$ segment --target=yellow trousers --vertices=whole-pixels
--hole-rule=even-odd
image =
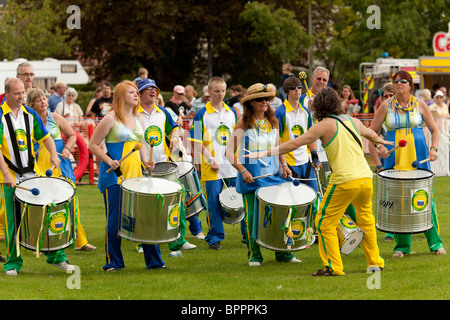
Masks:
[[[380,268],[384,268],[384,261],[379,255],[379,249],[377,244],[375,224],[375,219],[372,212],[372,203],[373,187],[371,178],[363,178],[341,184],[329,185],[321,203],[315,221],[318,233],[319,252],[324,266],[328,266],[333,275],[345,275],[340,252],[340,248],[337,230],[339,222],[343,214],[350,203],[354,206],[357,217],[357,224],[365,233],[362,244],[366,260],[368,266],[376,266]]]

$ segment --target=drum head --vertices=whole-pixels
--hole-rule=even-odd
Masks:
[[[189,162],[188,162],[182,161],[184,162],[176,162],[174,163],[178,166],[179,172],[179,176],[182,177],[188,173],[193,169],[193,165]]]
[[[282,183],[282,184],[266,187],[261,187],[257,192],[257,196],[261,199],[268,203],[276,205],[289,206],[293,206],[306,204],[315,201],[317,194],[315,190],[308,186],[303,184],[296,186],[291,182]]]
[[[220,193],[219,198],[220,202],[225,206],[229,208],[235,208],[240,209],[238,208],[243,208],[244,204],[243,203],[242,195],[238,193],[237,192],[235,187],[229,187],[225,189]]]
[[[178,167],[175,163],[167,162],[159,162],[155,164],[155,168],[151,171],[154,173],[170,173],[178,171]]]
[[[23,202],[33,205],[44,206],[53,203],[57,205],[65,202],[74,196],[74,189],[68,181],[59,178],[45,177],[36,177],[23,181],[20,185],[29,189],[35,188],[39,189],[39,195],[35,196],[32,192],[16,188],[15,193],[16,198]]]
[[[392,168],[390,169],[385,169],[379,172],[378,175],[383,178],[397,180],[414,180],[427,179],[433,176],[433,172],[425,169],[418,169],[405,171],[401,170],[396,170]]]
[[[139,193],[148,194],[168,194],[181,191],[183,186],[175,182],[166,179],[151,177],[140,177],[138,178],[131,178],[123,181],[121,187],[124,189],[132,191]]]

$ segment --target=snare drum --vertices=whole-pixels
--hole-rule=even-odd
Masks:
[[[310,224],[309,220],[311,216],[313,204],[317,196],[316,191],[307,185],[301,184],[295,187],[292,182],[288,182],[278,185],[259,188],[256,193],[258,201],[258,210],[254,218],[254,232],[253,236],[256,242],[265,248],[276,251],[296,251],[305,249],[307,244],[306,237],[306,231]],[[291,219],[291,225],[294,242],[290,250],[288,250],[286,244],[288,228],[282,228],[290,212],[292,212]],[[314,243],[315,238],[314,236],[310,242],[310,245]]]
[[[179,236],[178,231],[179,227],[181,202],[182,196],[182,186],[176,182],[161,178],[147,177],[141,177],[128,179],[122,182],[121,187],[122,193],[121,214],[119,231],[119,235],[124,238],[133,241],[146,244],[150,244],[169,243],[177,240]]]
[[[401,171],[393,169],[386,169],[378,172],[378,215],[376,227],[381,231],[390,233],[409,234],[425,232],[431,229],[433,225],[431,221],[432,209],[433,178],[434,173],[425,169],[419,169],[407,171]]]
[[[343,214],[340,220],[338,227],[338,234],[340,249],[341,253],[346,254],[346,255],[350,253],[359,246],[363,239],[364,235],[364,231],[355,224],[352,220],[347,214]]]
[[[204,202],[203,204],[204,199],[197,173],[193,164],[189,162],[174,162],[178,166],[179,172],[179,179],[185,188],[186,193],[185,198],[185,210],[186,218],[189,218],[197,214],[206,209]]]
[[[221,217],[223,222],[229,224],[233,225],[240,222],[244,218],[245,214],[244,206],[243,202],[242,195],[237,192],[235,187],[227,187],[221,192],[219,196],[219,200],[221,205]]]
[[[22,189],[16,188],[14,192],[15,227],[16,235],[19,235],[19,244],[27,249],[35,251],[48,252],[56,251],[69,247],[75,239],[75,219],[74,214],[75,210],[74,199],[75,192],[73,186],[67,181],[61,178],[45,177],[36,177],[23,181],[20,185],[27,188],[37,188],[41,192],[36,196],[30,192]]]
[[[156,163],[154,168],[152,171],[152,177],[156,177],[166,179],[171,181],[175,181],[179,179],[179,171],[178,167],[175,163],[169,162],[160,162]]]

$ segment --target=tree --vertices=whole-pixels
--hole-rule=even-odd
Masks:
[[[12,0],[7,2],[4,14],[0,20],[0,29],[2,45],[0,48],[0,55],[4,58],[11,60],[21,57],[31,60],[39,60],[48,57],[52,57],[71,54],[77,42],[76,38],[70,38],[68,30],[59,26],[59,22],[63,19],[66,11],[51,0],[35,1],[18,1]]]

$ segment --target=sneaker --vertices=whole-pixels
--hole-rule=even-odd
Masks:
[[[63,270],[68,271],[74,271],[75,269],[76,268],[67,261],[63,261],[63,262],[56,264],[50,264],[52,265]]]
[[[185,243],[184,243],[182,247],[179,249],[184,250],[189,250],[196,249],[197,247],[197,246],[192,244],[188,242],[187,242]]]
[[[403,252],[398,250],[399,251],[395,251],[392,257],[395,258],[403,258],[404,254]]]
[[[261,266],[261,263],[257,261],[250,261],[248,264],[253,267],[254,266]]]
[[[6,275],[11,276],[16,276],[18,275],[18,271],[15,269],[11,269],[7,271],[6,270]]]
[[[301,260],[298,259],[294,257],[295,258],[293,258],[287,262],[291,263],[301,263]]]
[[[446,255],[446,252],[444,248],[441,248],[437,250],[434,252],[436,255]]]
[[[205,235],[201,232],[193,236],[196,238],[200,240],[201,240],[205,239]]]
[[[333,275],[330,270],[327,266],[325,270],[319,270],[312,274],[314,276],[333,276]]]
[[[220,250],[221,248],[220,241],[216,242],[210,245],[209,248],[215,250]]]

